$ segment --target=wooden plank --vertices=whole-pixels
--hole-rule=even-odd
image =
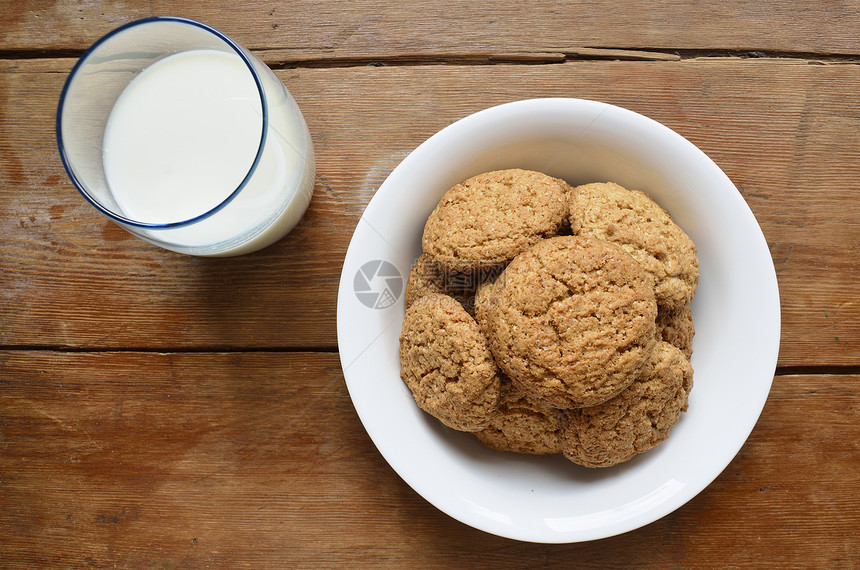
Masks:
[[[5,565],[49,567],[299,567],[369,564],[392,567],[521,567],[565,565],[574,559],[581,567],[642,566],[753,566],[856,567],[860,562],[860,501],[858,497],[860,444],[858,376],[779,376],[751,438],[724,472],[698,496],[671,515],[634,532],[592,543],[565,545],[524,544],[492,536],[463,525],[432,507],[403,483],[387,465],[364,432],[348,398],[336,354],[290,353],[75,353],[0,351],[0,485],[0,545]]]
[[[781,288],[783,331],[780,366],[860,365],[860,147],[856,144],[860,123],[860,65],[809,65],[778,60],[705,59],[670,62],[593,61],[536,66],[517,65],[299,69],[277,71],[302,106],[315,139],[319,177],[308,215],[285,240],[258,254],[227,260],[195,259],[164,252],[132,238],[95,213],[72,189],[59,162],[52,128],[56,99],[71,60],[10,61],[0,72],[0,99],[16,103],[0,108],[0,274],[0,344],[7,346],[136,347],[166,349],[181,347],[332,347],[336,344],[335,302],[341,263],[355,225],[376,188],[406,154],[437,130],[464,116],[493,104],[539,96],[577,96],[617,104],[651,116],[684,135],[710,155],[737,185],[760,222],[772,252]]]
[[[6,0],[0,18],[0,50],[82,50],[119,24],[148,16],[172,14],[195,18],[220,28],[251,49],[278,48],[280,62],[336,58],[387,59],[401,57],[482,57],[500,53],[557,52],[576,54],[581,47],[642,50],[716,50],[860,55],[860,5],[856,1],[784,2],[776,0],[753,2],[688,2],[673,0],[656,3],[640,0],[620,4],[606,0],[587,2],[531,2],[525,10],[521,2],[506,0],[483,4],[464,0],[403,2],[399,0],[343,1],[309,0],[280,5],[261,0],[254,0],[228,7],[216,0],[179,2],[130,0],[121,3],[99,0],[83,3],[32,0],[23,3]]]

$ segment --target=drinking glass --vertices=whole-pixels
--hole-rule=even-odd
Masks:
[[[312,197],[315,178],[315,159],[310,133],[297,103],[274,73],[260,60],[217,29],[197,21],[175,17],[154,17],[125,24],[98,40],[76,63],[65,83],[58,106],[56,127],[60,156],[73,184],[96,209],[135,235],[168,250],[198,256],[231,256],[249,253],[272,244],[290,231],[304,214]]]

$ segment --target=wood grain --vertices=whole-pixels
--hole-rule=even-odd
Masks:
[[[169,2],[165,0],[92,1],[84,3],[31,0],[23,3],[4,0],[0,26],[0,50],[22,51],[45,50],[81,50],[112,29],[130,20],[157,15],[174,15],[195,18],[217,27],[251,49],[273,50],[267,61],[295,62],[367,59],[396,59],[448,61],[461,59],[482,60],[505,54],[577,53],[580,48],[605,48],[678,52],[689,50],[748,52],[789,52],[801,54],[860,54],[860,5],[856,1],[782,2],[777,0],[729,2],[690,2],[671,0],[657,3],[640,0],[629,2],[596,1],[561,3],[542,0],[529,3],[526,10],[521,2],[507,0],[485,3],[464,0],[405,2],[397,0],[370,0],[361,2],[301,1],[279,4],[261,0],[247,1],[237,10],[217,0]]]
[[[769,566],[854,567],[860,563],[860,499],[857,494],[860,457],[857,376],[778,376],[765,409],[747,444],[716,481],[678,511],[640,530],[596,542],[557,546],[519,543],[480,532],[453,520],[423,500],[389,468],[363,430],[346,392],[337,355],[314,353],[60,353],[49,351],[0,351],[4,372],[0,402],[0,545],[5,565],[51,567],[226,567],[235,568],[332,566],[521,567],[564,565],[575,559],[581,567],[638,566]]]
[[[353,229],[376,188],[408,152],[433,133],[457,119],[491,105],[529,97],[572,96],[603,100],[649,115],[681,133],[711,156],[736,184],[759,221],[772,253],[780,285],[783,325],[780,366],[860,365],[860,150],[856,133],[860,131],[860,65],[818,65],[778,60],[704,59],[676,61],[632,62],[589,61],[537,66],[509,65],[308,69],[280,70],[278,74],[299,100],[315,139],[319,174],[314,198],[306,217],[286,239],[258,254],[227,260],[197,259],[164,252],[132,237],[95,213],[70,186],[59,160],[52,130],[56,99],[72,60],[17,60],[0,67],[0,97],[17,103],[0,108],[0,267],[0,344],[7,346],[50,346],[96,348],[330,348],[335,346],[335,306],[340,269]]]

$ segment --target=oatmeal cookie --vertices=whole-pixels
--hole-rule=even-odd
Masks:
[[[602,240],[573,236],[560,236],[544,240],[516,257],[494,282],[479,291],[477,316],[498,365],[524,392],[559,409],[598,405],[617,395],[638,377],[656,343],[655,322],[657,309],[652,282],[639,264],[619,246]]]
[[[691,307],[688,304],[676,309],[670,309],[658,306],[658,311],[656,321],[658,339],[668,342],[681,350],[689,361],[692,355],[692,342],[695,332]]]
[[[626,189],[616,184],[609,182],[588,184],[575,187],[569,197],[572,230],[574,234],[602,239],[618,244],[634,257],[654,279],[656,297],[659,304],[671,308],[678,308],[688,303],[694,297],[699,275],[699,267],[695,244],[664,210],[645,193]]]
[[[463,431],[475,431],[486,428],[498,406],[500,391],[500,378],[485,338],[474,320],[457,301],[446,295],[432,293],[419,298],[407,309],[400,335],[400,347],[401,377],[409,388],[419,407],[451,428]]]
[[[678,421],[682,412],[687,410],[688,396],[692,387],[693,369],[680,350],[666,342],[660,341],[656,347],[641,376],[618,396],[598,406],[565,411],[563,415],[561,442],[563,454],[573,462],[588,467],[608,467],[627,461],[636,455],[652,448],[666,439],[670,430]]]
[[[507,378],[502,375],[501,394],[499,409],[491,416],[489,428],[474,433],[478,439],[488,447],[495,450],[527,454],[553,454],[561,452],[560,443],[561,420],[559,411],[544,403],[528,396],[519,389]]]
[[[542,173],[518,169],[508,169],[480,174],[456,185],[445,193],[425,224],[422,241],[422,250],[449,271],[471,271],[477,264],[501,266],[539,240],[556,234],[566,223],[568,215],[567,197],[571,187],[565,182]]]

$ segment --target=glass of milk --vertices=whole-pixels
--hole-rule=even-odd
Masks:
[[[234,256],[256,251],[280,239],[296,225],[311,200],[315,179],[315,162],[310,132],[294,99],[268,66],[218,30],[197,21],[172,17],[157,17],[133,22],[116,29],[95,43],[74,66],[62,90],[57,117],[57,136],[61,158],[74,185],[93,206],[136,236],[169,250],[198,256]]]

